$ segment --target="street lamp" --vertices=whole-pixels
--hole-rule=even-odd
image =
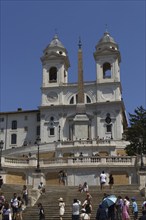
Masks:
[[[2,139],[0,142],[0,170],[2,170],[1,158],[2,156],[2,151],[4,143]]]
[[[61,126],[59,124],[59,131],[58,129],[59,134],[59,138],[58,141],[60,141],[60,134]]]
[[[38,136],[35,142],[35,146],[36,144],[38,148],[37,159],[37,165],[36,172],[41,172],[40,167],[40,163],[39,159],[40,161],[39,155],[40,157],[39,152],[39,148],[41,140],[39,136]]]
[[[112,128],[112,124],[110,124],[111,126],[111,139],[113,139]]]
[[[144,168],[143,155],[143,137],[141,135],[139,138],[140,149],[141,157],[141,161],[140,170],[143,170]]]

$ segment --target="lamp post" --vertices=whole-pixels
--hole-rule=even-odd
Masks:
[[[112,128],[112,124],[110,124],[111,126],[111,140],[113,140]]]
[[[143,137],[141,136],[140,135],[139,140],[140,149],[141,159],[140,170],[144,170],[144,166],[143,157]]]
[[[37,151],[38,149],[37,156],[37,165],[36,172],[41,172],[40,167],[40,163],[39,159],[40,161],[39,155],[40,157],[39,152],[39,148],[41,140],[40,137],[37,137],[35,144],[35,146],[36,144],[38,148]]]
[[[59,124],[59,131],[58,129],[59,134],[59,138],[58,141],[60,141],[60,134],[61,126]]]
[[[2,156],[2,151],[4,143],[2,139],[0,142],[0,170],[2,170],[1,158]]]

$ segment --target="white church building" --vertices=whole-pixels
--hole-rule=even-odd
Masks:
[[[80,39],[79,41],[77,54],[78,58],[78,83],[68,83],[68,71],[70,63],[67,50],[56,35],[44,50],[41,59],[42,67],[41,104],[37,110],[25,110],[19,109],[13,112],[0,112],[0,138],[3,142],[2,163],[5,181],[13,182],[14,179],[23,184],[25,183],[33,185],[38,181],[42,180],[47,184],[58,184],[58,171],[65,170],[68,175],[68,185],[77,185],[85,180],[91,185],[99,185],[99,175],[103,169],[108,176],[111,172],[114,175],[116,184],[129,184],[133,183],[137,184],[139,180],[137,176],[137,166],[139,166],[139,162],[136,157],[127,157],[124,148],[129,143],[124,140],[123,134],[127,126],[127,120],[125,112],[125,108],[122,97],[122,88],[120,78],[120,67],[121,57],[118,45],[108,32],[105,32],[103,36],[96,45],[93,58],[96,66],[95,81],[87,82],[84,81],[84,75],[82,49],[82,44]],[[40,172],[35,172],[35,166],[40,167]],[[36,140],[39,135],[40,143],[36,145]],[[27,161],[25,156],[28,156]]]

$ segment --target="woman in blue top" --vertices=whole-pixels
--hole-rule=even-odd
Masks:
[[[134,220],[137,220],[138,218],[138,207],[135,197],[133,197],[131,198],[132,202],[132,209]]]

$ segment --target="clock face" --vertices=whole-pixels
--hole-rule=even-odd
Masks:
[[[55,102],[58,98],[58,96],[56,92],[49,92],[47,96],[48,101],[51,102]]]

